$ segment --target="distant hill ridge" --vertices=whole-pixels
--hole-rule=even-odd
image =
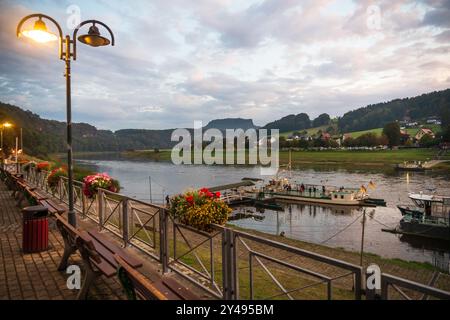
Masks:
[[[252,128],[257,128],[259,127],[255,126],[252,119],[234,118],[227,118],[223,119],[218,119],[210,121],[204,128],[205,129],[215,128],[220,130],[231,129],[241,129],[246,130]]]
[[[338,125],[341,132],[360,131],[383,127],[388,122],[404,119],[417,120],[432,117],[448,118],[450,113],[450,88],[442,91],[432,92],[411,98],[397,99],[391,101],[371,105],[348,112],[338,119]],[[171,142],[170,139],[173,129],[156,130],[138,129],[124,129],[115,131],[107,130],[99,130],[90,124],[82,123],[73,123],[73,145],[75,151],[121,151],[133,149],[171,148],[177,142]],[[25,152],[34,155],[45,155],[49,153],[62,152],[66,150],[65,140],[66,130],[65,122],[43,119],[38,115],[15,106],[0,102],[0,124],[4,121],[10,121],[16,124],[15,128],[8,130],[16,130],[15,134],[8,134],[5,130],[4,139],[4,145],[10,147],[14,145],[14,138],[18,133],[18,128],[23,127]],[[319,127],[330,123],[330,118],[328,114],[322,114],[312,121],[306,113],[300,113],[286,116],[267,124],[262,128],[271,129],[278,129],[283,132]],[[220,130],[241,128],[246,130],[250,128],[258,128],[251,119],[233,118],[211,120],[203,129],[216,128]]]
[[[346,113],[339,119],[339,129],[343,132],[361,131],[366,130],[383,127],[385,124],[393,121],[406,119],[413,120],[419,120],[431,117],[437,117],[441,118],[446,117],[450,109],[450,88],[442,91],[437,91],[410,98],[397,99],[387,102],[369,105]]]

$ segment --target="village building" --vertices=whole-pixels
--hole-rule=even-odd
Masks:
[[[405,144],[408,140],[410,140],[411,137],[406,130],[400,130],[400,142],[401,144]]]
[[[416,134],[415,133],[414,139],[416,142],[421,140],[425,135],[429,135],[430,137],[434,139],[435,137],[435,135],[431,129],[425,128],[420,128]]]
[[[331,139],[331,135],[330,134],[326,132],[322,132],[320,138],[321,140],[325,141],[329,141]]]

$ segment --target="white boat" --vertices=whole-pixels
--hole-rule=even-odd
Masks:
[[[404,234],[437,239],[450,240],[450,197],[424,194],[420,193],[418,194],[409,194],[409,198],[414,202],[414,206],[402,205],[397,206],[403,215],[398,227],[394,231]]]
[[[279,180],[271,180],[269,184],[263,187],[261,191],[264,195],[269,195],[276,199],[305,202],[320,204],[335,205],[352,206],[375,205],[366,202],[369,198],[369,196],[363,188],[358,189],[354,188],[336,187],[299,184],[292,184],[286,179],[281,179]]]

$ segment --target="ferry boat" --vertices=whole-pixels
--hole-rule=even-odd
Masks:
[[[397,206],[403,216],[398,226],[395,231],[399,233],[419,236],[450,241],[450,197],[423,194],[422,192],[418,194],[409,194],[409,197],[414,205],[401,205]]]
[[[335,206],[365,206],[369,207],[386,206],[386,202],[382,199],[369,198],[366,187],[354,188],[340,187],[320,185],[308,185],[295,183],[291,183],[292,172],[291,151],[289,151],[289,162],[284,169],[280,167],[274,179],[271,179],[268,184],[260,186],[258,191],[258,185],[253,186],[251,190],[247,189],[247,193],[257,193],[257,199],[263,199],[268,196],[276,200],[294,201]],[[375,188],[375,184],[371,181],[368,187]],[[290,178],[285,177],[286,175]]]
[[[424,171],[428,168],[424,165],[427,164],[420,161],[406,161],[400,164],[397,164],[395,168],[400,171]]]
[[[335,187],[314,185],[296,184],[290,183],[288,179],[274,179],[264,186],[260,192],[260,195],[269,196],[278,199],[293,201],[309,202],[311,203],[331,205],[356,206],[375,206],[385,202],[381,199],[370,199],[366,189],[362,187],[358,189],[357,188]]]

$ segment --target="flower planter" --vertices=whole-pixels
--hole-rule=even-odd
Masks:
[[[211,232],[213,228],[211,226],[212,224],[223,225],[227,222],[229,215],[232,211],[225,202],[220,199],[220,193],[211,193],[207,188],[203,188],[198,191],[191,191],[184,194],[172,197],[170,201],[170,214],[175,220],[181,223],[203,231]]]
[[[83,191],[84,195],[88,198],[93,198],[97,193],[99,188],[101,188],[115,193],[119,191],[120,187],[118,181],[113,179],[105,173],[97,173],[97,174],[86,176],[83,181],[84,183],[83,187]]]

